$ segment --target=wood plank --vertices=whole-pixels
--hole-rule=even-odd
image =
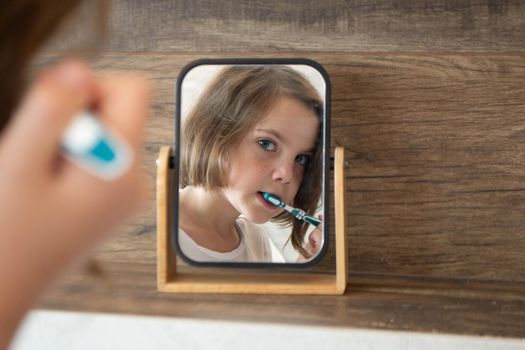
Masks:
[[[366,283],[351,286],[345,297],[172,296],[155,292],[155,223],[154,196],[145,212],[108,241],[95,254],[101,268],[91,277],[75,272],[45,297],[40,305],[52,308],[199,317],[321,324],[339,326],[399,329],[522,337],[525,323],[523,294],[525,280],[525,246],[523,213],[525,208],[525,170],[523,166],[525,118],[525,54],[320,53],[306,52],[301,55],[316,60],[326,67],[331,76],[333,89],[332,143],[344,146],[350,164],[346,177],[350,273],[371,276]],[[159,147],[173,142],[174,81],[182,66],[193,59],[211,56],[231,57],[238,54],[142,54],[115,53],[102,55],[93,65],[103,73],[108,70],[141,71],[150,75],[155,91],[144,151],[144,166],[154,184],[155,160]],[[252,52],[243,56],[272,57],[297,56],[297,52],[276,54]],[[386,279],[411,274],[412,280],[386,285]],[[332,252],[317,270],[330,271],[333,267]],[[442,294],[436,284],[449,278],[450,292]],[[480,287],[475,294],[461,293],[473,283]]]
[[[223,0],[133,1],[117,0],[112,2],[113,11],[109,14],[109,27],[105,51],[149,52],[154,51],[170,52],[191,51],[213,52],[282,51],[377,51],[429,51],[433,52],[468,51],[524,51],[523,41],[525,37],[525,8],[520,0],[490,1],[450,1],[444,0],[428,1],[395,0],[389,1],[345,0],[306,1],[254,0],[231,1]],[[75,23],[81,23],[70,36],[57,40],[53,47],[65,49],[81,45],[88,46],[92,43],[85,33],[93,33],[97,15],[91,3]]]
[[[350,284],[345,296],[240,295],[186,294],[159,293],[155,289],[155,279],[151,272],[122,273],[118,271],[108,271],[105,279],[70,277],[62,283],[62,287],[50,291],[42,301],[41,307],[54,309],[96,312],[104,312],[189,318],[257,322],[288,323],[299,325],[306,325],[417,331],[521,338],[525,337],[525,301],[522,293],[478,290],[458,289],[456,285],[434,281],[431,288],[423,286],[415,280],[407,281],[401,279],[393,280],[386,276],[379,280],[350,275]]]
[[[478,279],[524,280],[524,270],[515,267],[521,266],[525,244],[522,233],[524,202],[522,160],[524,146],[521,141],[523,135],[524,79],[524,61],[522,56],[398,56],[363,56],[344,68],[340,64],[334,76],[334,141],[344,145],[354,155],[350,162],[348,182],[349,193],[350,269],[354,271]]]
[[[524,132],[525,118],[522,112],[525,105],[525,55],[409,55],[337,54],[308,54],[325,65],[332,77],[333,89],[332,143],[345,146],[350,165],[347,175],[347,203],[351,271],[363,272],[479,279],[524,281],[525,270],[515,268],[525,264],[525,241],[521,234],[525,228],[522,214],[525,208],[523,157],[525,147],[521,141]],[[134,55],[116,54],[104,56],[95,66],[101,69],[141,70],[150,74],[155,88],[155,99],[147,132],[144,166],[154,179],[154,163],[160,145],[170,144],[173,140],[173,86],[177,73],[184,64],[200,56],[196,55]],[[153,201],[148,212],[134,224],[132,230],[136,236],[154,235]]]

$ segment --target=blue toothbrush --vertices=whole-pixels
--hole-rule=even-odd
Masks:
[[[286,204],[277,196],[273,194],[269,193],[263,192],[263,198],[269,203],[275,206],[281,207],[283,208],[299,220],[301,220],[311,224],[317,227],[321,222],[321,221],[311,216],[307,215],[304,211],[300,209],[294,208]]]
[[[63,153],[68,159],[89,173],[104,180],[109,181],[118,178],[126,172],[132,163],[133,153],[129,145],[124,140],[108,130],[100,120],[90,111],[84,111],[75,116],[64,132],[61,142]]]

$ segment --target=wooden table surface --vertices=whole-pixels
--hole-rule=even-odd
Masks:
[[[511,1],[450,2],[374,1],[306,1],[302,2],[258,1],[120,1],[115,1],[109,20],[108,42],[92,65],[99,71],[138,71],[150,76],[155,95],[147,128],[143,164],[151,179],[151,200],[143,213],[120,230],[95,253],[98,268],[74,270],[44,296],[38,307],[56,309],[292,323],[516,337],[525,336],[525,144],[525,6]],[[346,295],[338,297],[162,294],[155,290],[155,214],[154,191],[155,159],[160,146],[173,143],[174,84],[181,67],[194,59],[207,57],[305,57],[318,61],[328,70],[332,83],[332,144],[345,146],[350,167],[347,173],[347,210],[350,282]],[[74,38],[54,43],[42,59],[64,51]],[[314,271],[333,271],[333,250]]]

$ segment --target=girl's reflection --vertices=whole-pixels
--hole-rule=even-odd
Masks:
[[[283,210],[266,202],[262,196],[263,192],[273,193],[292,206],[302,209],[311,215],[315,213],[321,192],[322,147],[319,139],[323,114],[323,103],[317,91],[302,74],[289,67],[270,65],[266,66],[233,66],[223,69],[207,88],[183,123],[181,143],[181,174],[179,210],[179,245],[183,253],[192,260],[203,262],[269,262],[282,260],[272,252],[270,239],[261,224],[272,220],[291,227],[290,239],[294,248],[299,252],[302,260],[312,257],[320,249],[321,225],[308,244],[302,244],[309,224],[297,220]]]

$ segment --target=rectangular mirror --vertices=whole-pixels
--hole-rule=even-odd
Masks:
[[[247,266],[309,266],[320,260],[327,248],[329,224],[322,222],[328,218],[329,140],[330,84],[326,71],[316,62],[303,59],[223,59],[195,61],[186,66],[178,77],[175,128],[174,162],[175,200],[171,237],[177,253],[191,265]]]

